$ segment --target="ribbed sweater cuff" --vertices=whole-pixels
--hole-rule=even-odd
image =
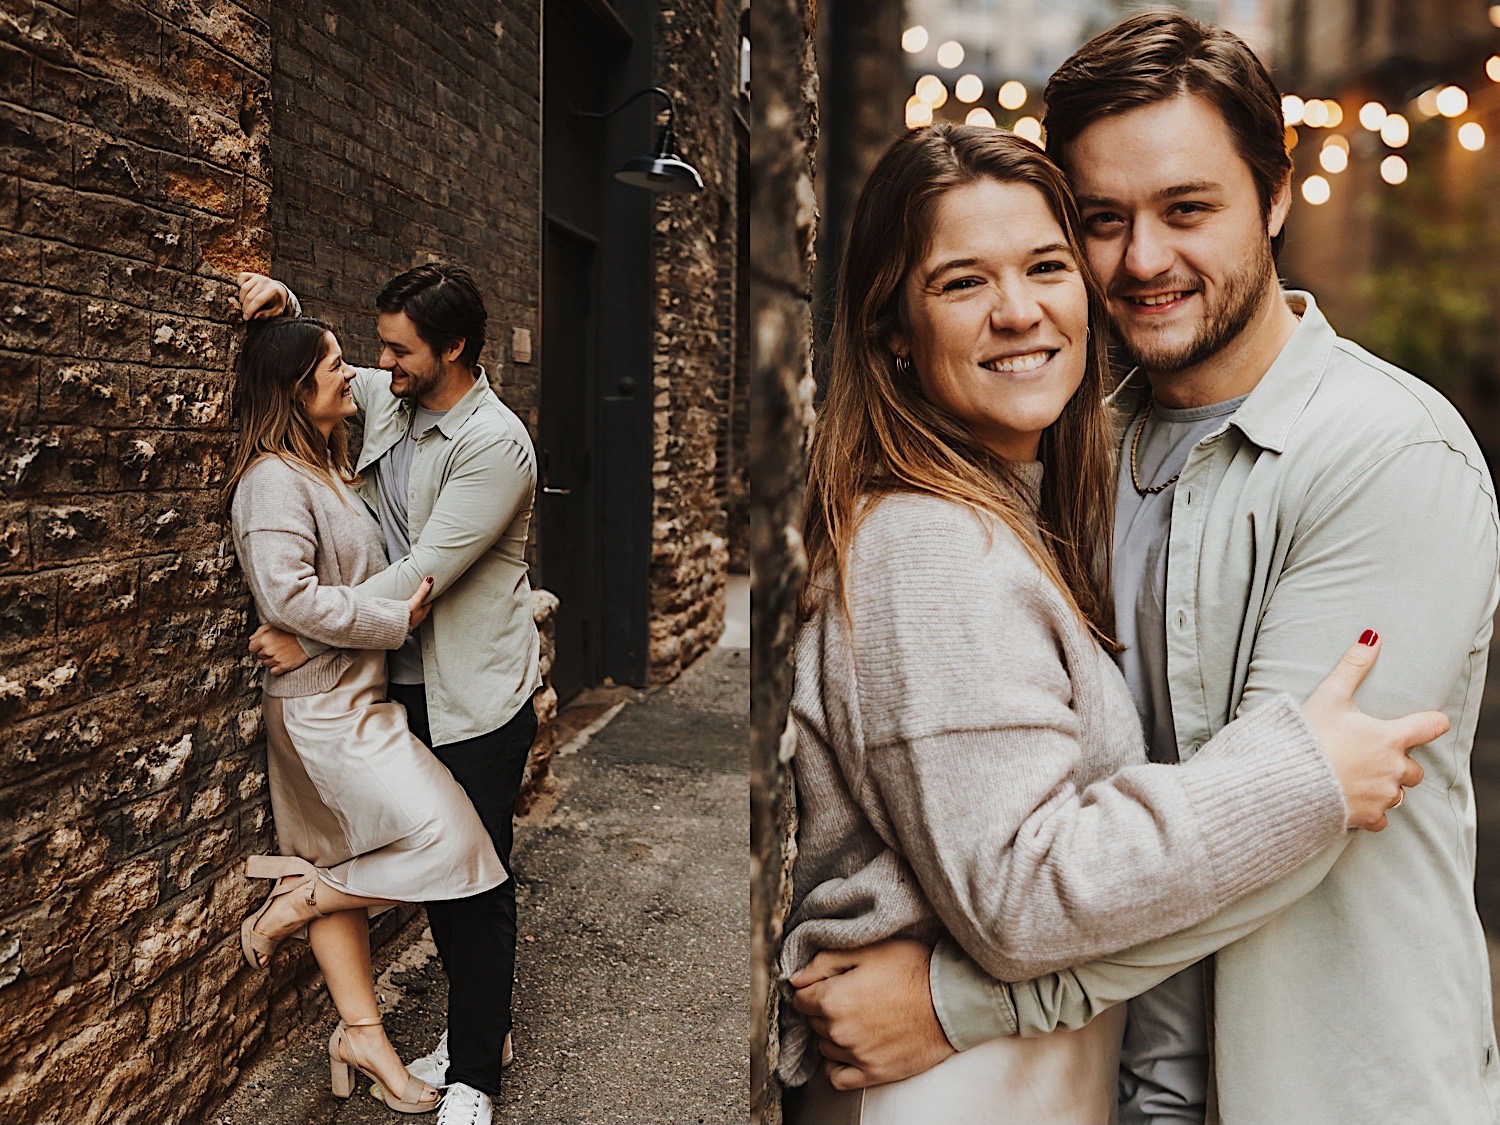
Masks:
[[[280,676],[265,671],[263,678],[263,690],[266,695],[277,698],[300,698],[324,693],[332,689],[352,663],[353,655],[345,650],[329,650],[293,671]]]
[[[1282,693],[1220,733],[1180,772],[1184,790],[1201,818],[1216,894],[1221,905],[1270,883],[1292,871],[1346,830],[1346,807],[1339,779],[1301,710],[1290,695]]]
[[[360,649],[378,649],[387,650],[399,648],[409,631],[410,611],[406,602],[387,598],[361,597],[357,599],[355,619],[349,630],[346,647]]]

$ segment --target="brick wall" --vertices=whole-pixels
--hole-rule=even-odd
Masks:
[[[667,682],[716,641],[723,628],[724,583],[728,557],[723,509],[715,494],[715,468],[720,419],[728,415],[735,333],[722,331],[735,315],[732,289],[738,228],[736,142],[732,112],[738,85],[739,12],[737,6],[712,0],[686,0],[658,10],[656,39],[657,83],[676,95],[679,151],[703,176],[705,191],[659,197],[655,220],[656,311],[654,371],[653,528],[649,672],[651,683]]]
[[[224,1087],[225,1069],[266,1032],[266,978],[243,971],[231,934],[257,893],[233,865],[247,850],[268,845],[253,671],[243,654],[248,604],[216,511],[228,445],[225,416],[233,270],[268,265],[269,4],[202,1],[147,8],[120,0],[8,4],[0,17],[0,723],[0,886],[0,1119],[160,1120],[162,1105],[200,1107]],[[296,984],[278,976],[282,995],[295,1004]]]
[[[275,267],[313,310],[335,321],[351,363],[373,365],[378,357],[373,300],[383,282],[404,269],[433,260],[456,261],[473,271],[490,313],[489,341],[481,358],[501,398],[535,430],[539,368],[510,362],[511,330],[525,329],[537,343],[540,275],[540,119],[539,4],[505,0],[475,0],[438,9],[419,0],[372,5],[355,0],[279,0],[272,15],[275,108],[271,213]]]

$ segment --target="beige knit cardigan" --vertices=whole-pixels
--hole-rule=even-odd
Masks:
[[[790,976],[822,949],[847,949],[897,935],[933,940],[946,930],[989,974],[1006,981],[1024,980],[1182,929],[1294,869],[1345,830],[1346,807],[1337,778],[1295,701],[1284,694],[1227,727],[1185,765],[1147,765],[1138,717],[1120,672],[1008,528],[959,505],[926,495],[902,494],[876,500],[856,534],[847,563],[848,620],[835,597],[801,627],[791,714],[796,733],[795,780],[799,818],[793,906],[780,964]],[[803,1019],[783,1002],[780,1076],[800,1085],[818,1064]]]

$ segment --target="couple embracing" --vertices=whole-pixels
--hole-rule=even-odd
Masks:
[[[1500,574],[1494,489],[1477,445],[1454,409],[1430,387],[1337,336],[1309,294],[1282,290],[1274,265],[1292,197],[1280,99],[1262,64],[1234,35],[1161,9],[1132,16],[1083,46],[1047,85],[1047,153],[999,130],[940,125],[908,132],[876,164],[857,206],[840,275],[831,374],[812,449],[805,539],[811,567],[796,655],[798,854],[785,948],[782,1059],[788,1121],[806,1123],[1299,1123],[1500,1121],[1500,1082],[1484,939],[1473,901],[1475,819],[1469,763]],[[1108,348],[1131,370],[1111,390]]]
[[[252,968],[265,969],[281,940],[305,932],[340,1017],[328,1045],[333,1094],[348,1098],[358,1069],[389,1108],[406,1114],[440,1110],[440,1125],[488,1125],[510,1047],[510,1009],[516,946],[516,894],[509,872],[513,808],[537,723],[531,696],[541,681],[524,552],[536,481],[534,450],[522,422],[497,399],[479,363],[488,318],[479,290],[463,268],[435,263],[399,274],[377,296],[380,369],[352,368],[327,324],[303,316],[288,287],[258,273],[240,275],[240,305],[247,329],[235,365],[234,406],[240,444],[226,490],[235,548],[262,623],[250,643],[267,669],[263,696],[272,810],[281,855],[250,857],[248,875],[276,880],[265,903],[241,924],[241,949]],[[403,902],[423,902],[450,986],[448,1029],[433,1051],[406,1068],[384,1033],[371,976],[368,917]],[[350,458],[345,421],[360,414],[365,432],[357,466]]]

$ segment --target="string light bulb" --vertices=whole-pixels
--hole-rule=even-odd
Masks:
[[[950,69],[955,68],[961,65],[965,56],[964,50],[961,44],[954,40],[950,40],[943,43],[937,50],[937,61],[940,66]]]
[[[1031,116],[1024,116],[1017,120],[1013,128],[1014,133],[1036,144],[1042,144],[1042,127],[1039,120]]]
[[[1446,117],[1452,118],[1457,117],[1466,111],[1469,101],[1467,93],[1461,87],[1454,85],[1449,85],[1440,90],[1437,94],[1435,103],[1439,113]]]
[[[1391,148],[1400,148],[1408,143],[1410,135],[1410,128],[1409,123],[1403,115],[1394,113],[1387,116],[1380,129],[1380,135],[1383,142]]]

